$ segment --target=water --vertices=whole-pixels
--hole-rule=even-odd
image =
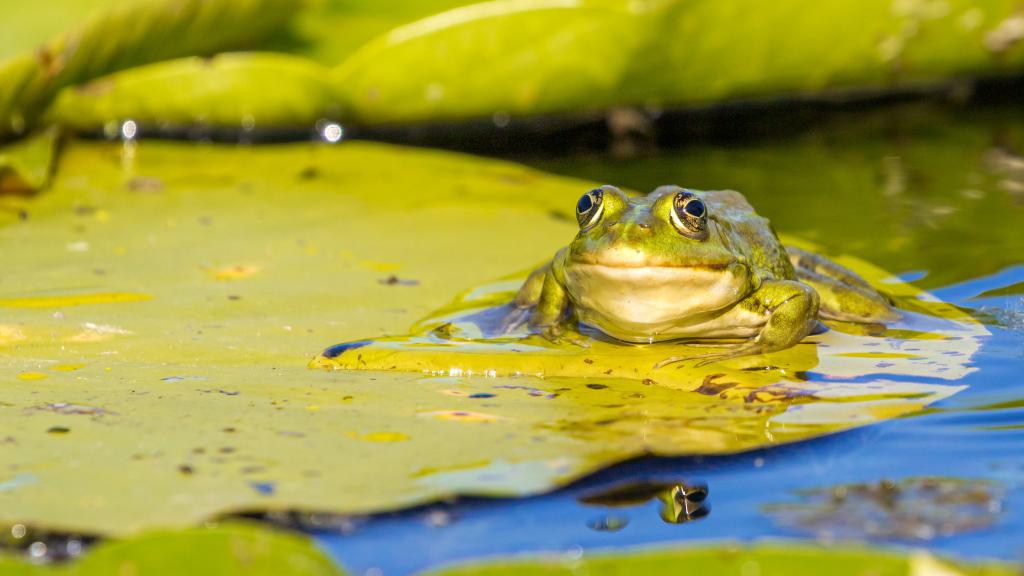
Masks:
[[[881,546],[921,547],[963,558],[993,558],[1024,562],[1024,343],[1024,114],[1014,110],[939,110],[917,107],[893,109],[839,120],[795,137],[720,145],[694,145],[621,159],[596,153],[554,159],[526,157],[525,161],[550,171],[594,179],[645,191],[667,182],[698,188],[733,188],[742,191],[781,231],[812,240],[834,253],[850,253],[881,266],[965,309],[987,324],[992,333],[974,359],[977,370],[963,379],[967,389],[915,415],[803,443],[725,457],[638,459],[608,469],[553,494],[517,500],[467,500],[372,518],[352,532],[323,531],[315,534],[319,544],[352,573],[403,574],[447,563],[488,556],[541,552],[575,555],[653,544],[697,544],[728,540],[830,538],[825,532],[780,525],[765,510],[772,504],[800,502],[797,490],[928,477],[955,478],[990,495],[974,529],[944,535],[941,528],[869,540]],[[580,502],[581,498],[637,481],[704,483],[708,489],[708,515],[683,523],[666,523],[658,498],[613,508]]]

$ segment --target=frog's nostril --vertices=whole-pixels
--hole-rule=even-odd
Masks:
[[[650,229],[650,225],[646,223],[638,223],[638,227],[643,230],[648,230]]]

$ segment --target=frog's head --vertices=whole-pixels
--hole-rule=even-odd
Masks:
[[[734,246],[729,233],[702,192],[684,189],[677,186],[663,186],[645,196],[631,198],[614,186],[603,186],[583,194],[577,203],[576,212],[580,230],[565,254],[564,266],[566,287],[581,313],[581,319],[625,340],[644,341],[655,339],[658,332],[685,323],[699,323],[746,297],[751,291],[751,274],[743,256]]]

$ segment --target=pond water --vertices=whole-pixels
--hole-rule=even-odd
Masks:
[[[815,440],[731,456],[688,458],[641,458],[613,467],[549,495],[513,500],[471,499],[366,519],[351,531],[313,531],[319,544],[354,574],[399,574],[477,557],[547,551],[573,556],[632,546],[760,539],[865,540],[882,546],[923,547],[959,557],[1024,561],[1024,315],[1024,114],[1014,109],[937,109],[914,105],[844,118],[786,138],[646,149],[629,157],[593,152],[563,157],[517,157],[544,170],[647,191],[667,182],[695,188],[732,188],[742,191],[779,230],[816,242],[828,252],[848,253],[877,264],[969,312],[992,331],[973,360],[976,369],[960,381],[967,389],[916,414]],[[705,502],[666,507],[666,489],[676,484],[708,487]]]

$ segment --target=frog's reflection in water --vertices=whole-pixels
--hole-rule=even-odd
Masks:
[[[631,482],[582,496],[577,500],[583,505],[615,509],[638,506],[653,500],[660,501],[659,515],[664,522],[672,524],[683,524],[703,518],[711,512],[707,499],[709,491],[707,485],[703,483],[675,482]],[[591,527],[615,525],[615,519],[592,523]],[[618,518],[617,523],[624,525],[622,520]]]

